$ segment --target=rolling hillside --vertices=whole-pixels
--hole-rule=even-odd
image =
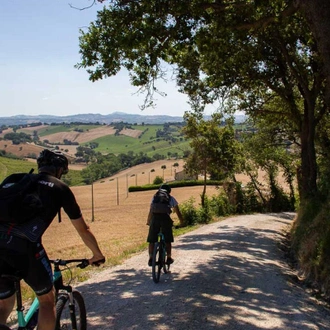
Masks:
[[[32,137],[37,135],[39,139],[38,143],[42,143],[49,147],[57,147],[71,157],[75,157],[78,146],[89,146],[93,143],[93,149],[104,154],[112,153],[117,154],[130,152],[146,154],[151,157],[156,154],[181,158],[184,152],[189,149],[189,142],[185,140],[181,133],[181,129],[180,125],[168,124],[164,125],[160,124],[156,125],[124,125],[120,126],[98,125],[84,125],[64,124],[62,125],[43,125],[30,127],[26,127],[16,130],[17,133],[25,133]],[[12,153],[21,157],[30,157],[40,152],[40,147],[32,143],[22,143],[15,145],[9,140],[0,140],[0,149]],[[3,138],[8,133],[14,132],[9,128],[0,133],[0,138]]]

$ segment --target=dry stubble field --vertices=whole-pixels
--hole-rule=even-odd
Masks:
[[[121,172],[116,176],[102,180],[93,184],[94,214],[94,221],[92,221],[92,186],[86,186],[72,187],[85,218],[97,238],[104,253],[108,259],[112,258],[113,263],[126,251],[131,252],[138,248],[145,242],[148,229],[146,222],[149,209],[149,204],[155,191],[135,192],[126,193],[128,186],[147,184],[153,180],[156,175],[164,175],[161,166],[166,165],[164,176],[167,181],[173,180],[175,169],[170,167],[176,161],[163,160],[149,164],[145,164],[134,167]],[[60,223],[55,219],[44,236],[43,242],[51,258],[68,257],[89,257],[90,253],[81,241],[64,212],[62,210],[62,222]],[[199,202],[203,186],[173,189],[173,196],[181,203],[193,197]],[[207,187],[207,194],[212,195],[217,193],[216,187]],[[183,161],[177,161],[180,165],[178,170],[182,169]],[[173,214],[173,220],[178,221],[177,217]],[[149,172],[152,168],[156,172]]]
[[[163,176],[162,165],[167,165],[163,175],[166,181],[174,180],[174,172],[175,168],[170,166],[175,162],[180,163],[176,171],[181,171],[184,163],[181,159],[177,161],[169,160],[163,160],[151,163],[139,165],[121,172],[117,175],[100,181],[93,184],[94,216],[94,221],[92,221],[93,214],[92,203],[92,186],[71,187],[82,210],[84,216],[98,240],[102,250],[110,262],[118,262],[125,252],[131,252],[140,247],[146,240],[148,229],[146,222],[151,199],[155,191],[132,192],[128,193],[126,189],[130,186],[146,184],[153,181],[156,175]],[[62,222],[60,223],[55,219],[45,234],[43,242],[51,258],[68,257],[89,257],[90,253],[78,237],[65,213],[62,210]],[[173,188],[172,193],[179,203],[187,202],[192,196],[199,204],[203,186]],[[207,186],[207,195],[211,196],[219,193],[215,186]],[[237,180],[246,183],[248,178],[243,175],[237,175]],[[171,216],[177,224],[178,220],[175,214]],[[156,172],[150,172],[152,168]]]

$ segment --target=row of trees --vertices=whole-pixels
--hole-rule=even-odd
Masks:
[[[84,180],[87,185],[94,181],[100,179],[112,176],[113,175],[124,169],[145,163],[150,163],[156,160],[154,157],[150,157],[145,154],[141,153],[137,154],[131,151],[125,154],[123,153],[116,155],[112,154],[104,155],[89,148],[82,147],[78,147],[76,156],[80,156],[85,152],[86,152],[85,156],[88,161],[89,166],[88,164],[87,168],[83,169],[81,173]]]

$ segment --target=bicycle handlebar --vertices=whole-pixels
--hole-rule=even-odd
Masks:
[[[77,266],[78,267],[82,269],[87,267],[88,265],[89,267],[89,263],[88,259],[54,259],[56,260],[52,259],[49,261],[56,266],[65,266],[71,263],[78,263]],[[99,266],[105,262],[105,258],[93,262],[93,265],[98,266]]]
[[[60,259],[56,259],[52,260],[51,258],[50,262],[56,266],[65,266],[71,263],[78,263],[77,266],[77,267],[81,268],[85,268],[90,265],[88,259],[66,259],[68,260]]]

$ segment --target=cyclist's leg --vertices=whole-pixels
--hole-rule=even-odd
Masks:
[[[173,262],[172,255],[172,243],[174,240],[172,226],[173,226],[173,222],[169,215],[165,215],[162,219],[162,231],[164,235],[164,238],[166,243],[166,247],[167,259],[172,260],[171,264]]]
[[[148,248],[149,256],[149,261],[151,260],[153,256],[154,244],[158,239],[158,234],[160,230],[161,226],[160,227],[161,223],[157,218],[158,217],[153,215],[150,226],[149,227],[149,231],[147,239],[147,241],[149,244],[149,250]]]
[[[24,281],[33,289],[36,294],[40,304],[38,318],[38,330],[53,330],[55,327],[55,296],[53,286],[53,278],[52,269],[46,252],[41,243],[31,243],[28,248],[28,262],[29,266],[27,274],[24,277]]]
[[[10,314],[13,310],[15,302],[15,295],[10,296],[10,297],[3,299],[0,300],[0,324],[6,324],[8,318]]]
[[[39,303],[38,326],[38,330],[54,330],[55,326],[55,314],[56,316],[55,309],[55,296],[54,289],[51,290],[51,291],[43,295],[38,296]]]
[[[171,242],[166,242],[166,250],[167,258],[171,258],[172,246]]]
[[[0,240],[0,274],[9,275],[16,275],[22,260],[26,259],[26,246],[25,242],[21,242],[21,239],[16,239],[12,237],[2,236]],[[0,277],[0,323],[5,324],[10,314],[13,310],[15,302],[15,288],[14,283],[11,279],[4,277]]]

